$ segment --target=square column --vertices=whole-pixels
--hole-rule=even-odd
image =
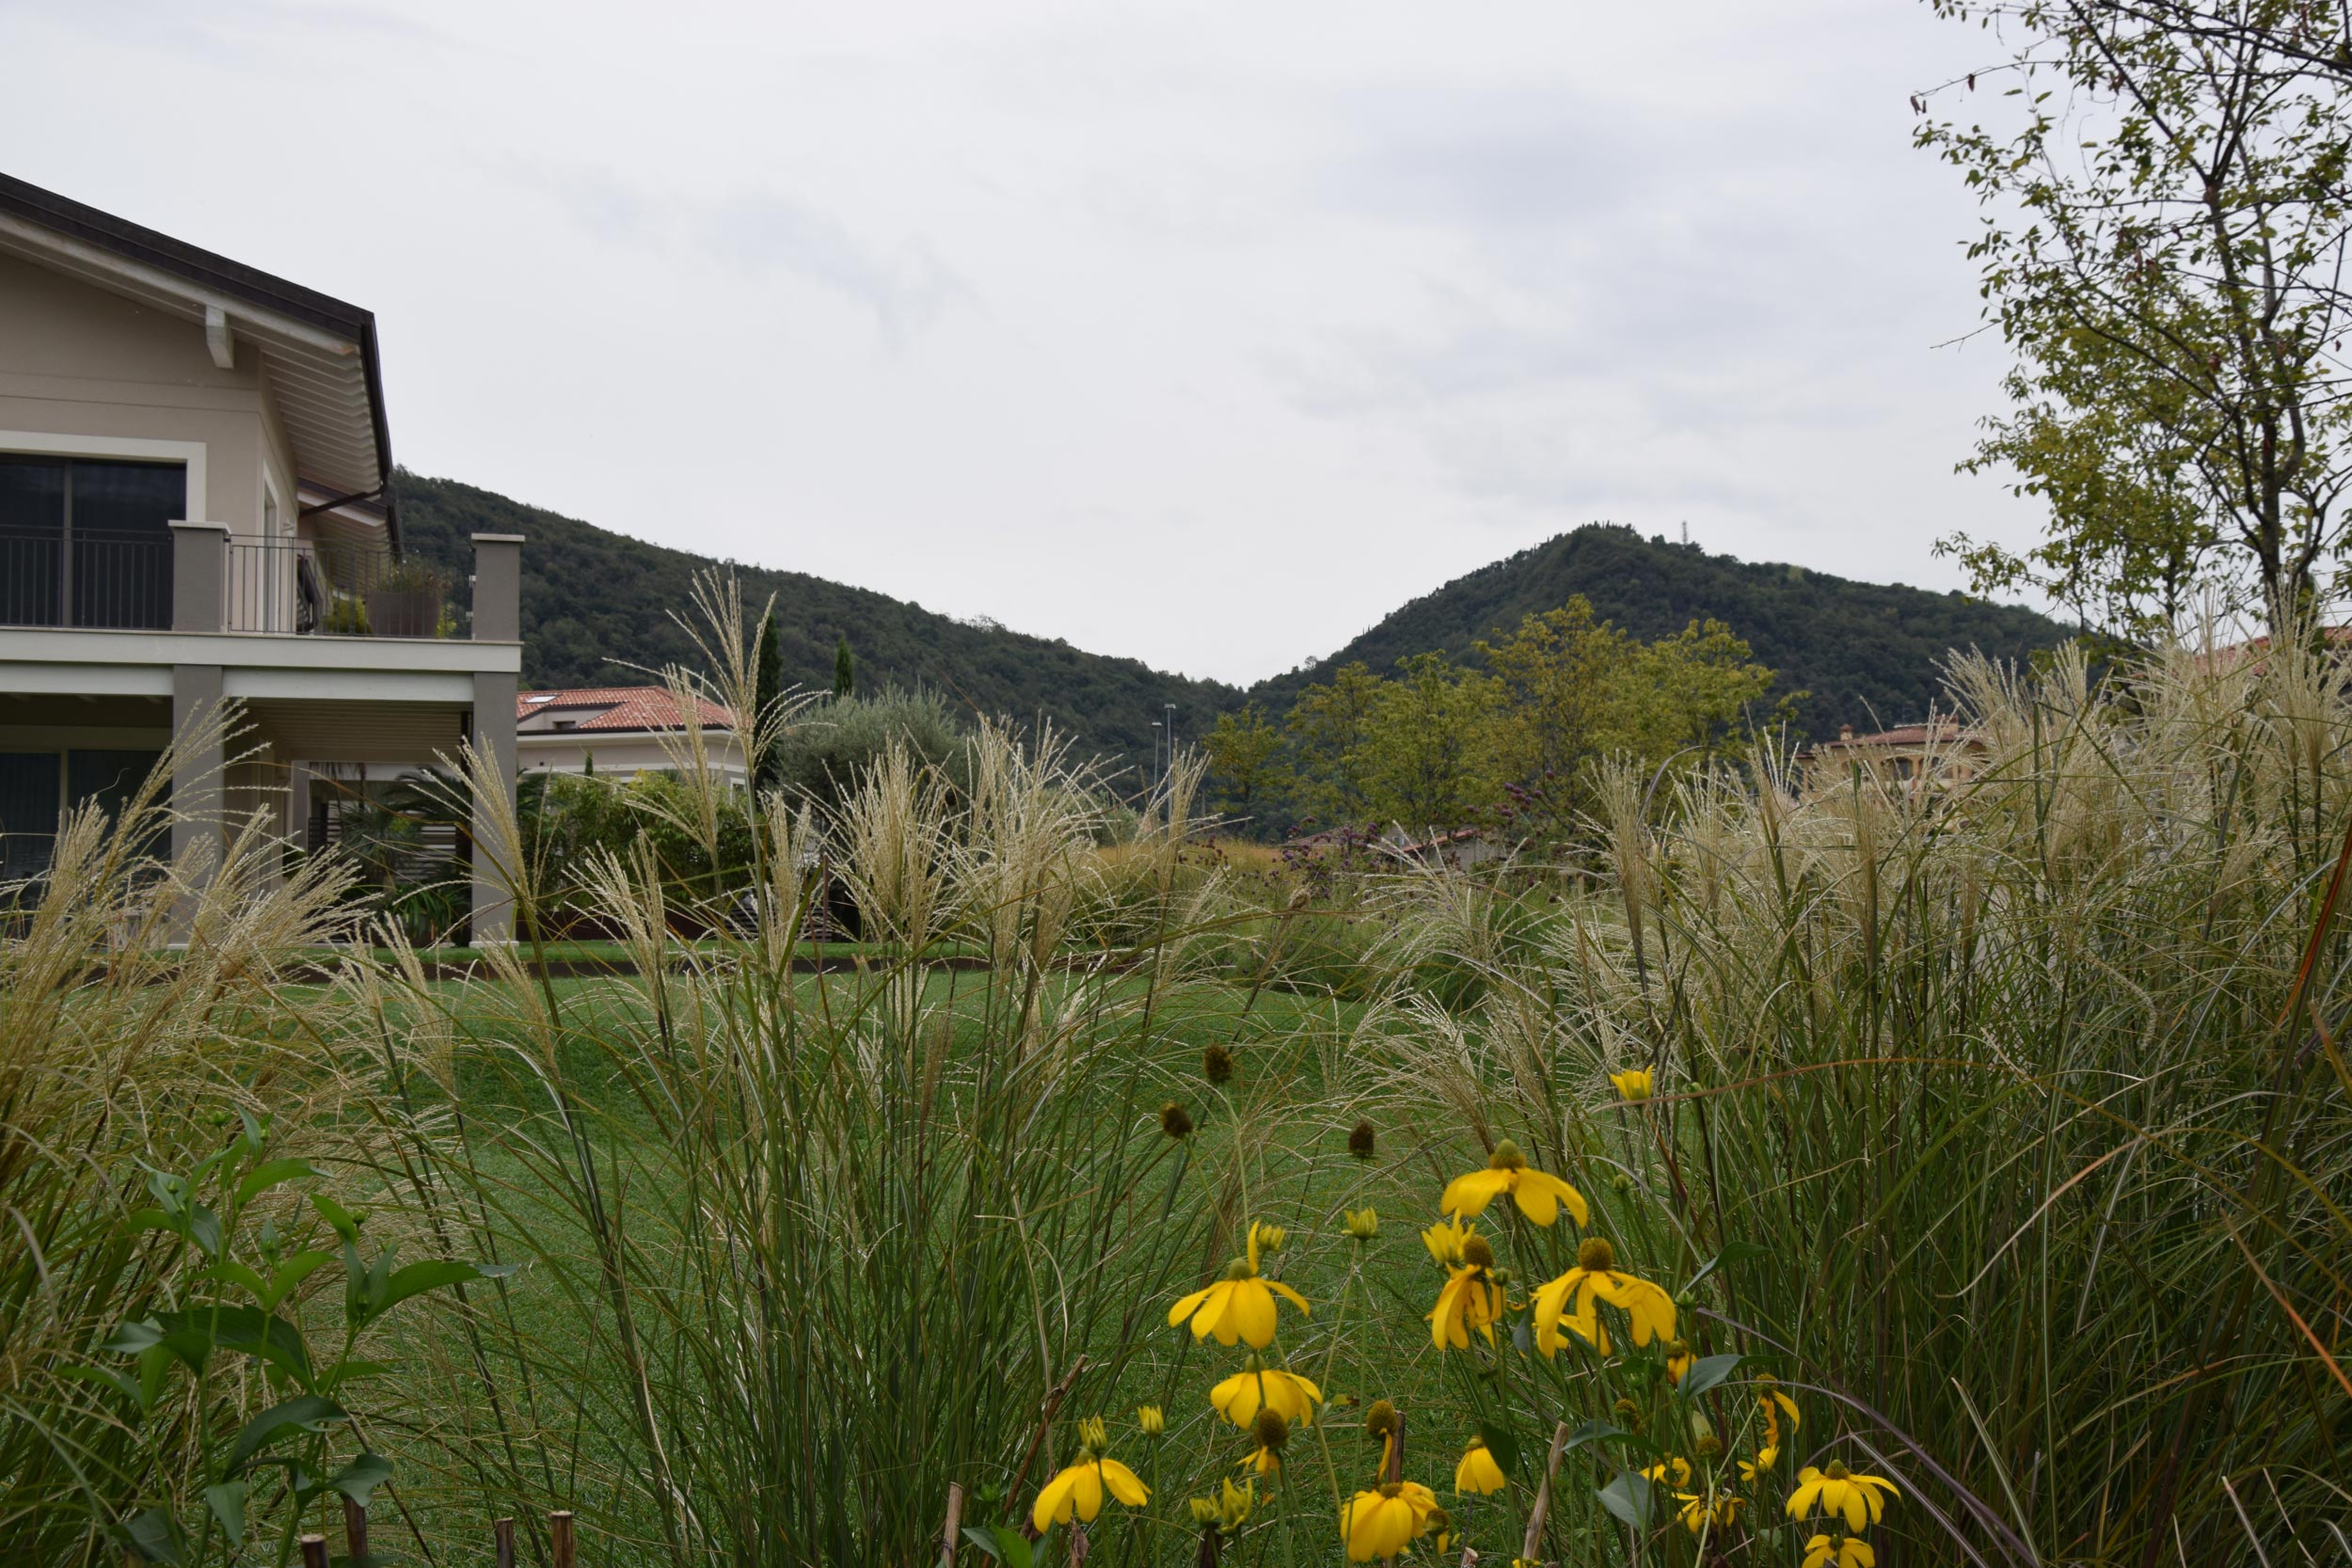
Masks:
[[[176,520],[169,524],[173,538],[172,629],[181,632],[221,632],[225,627],[229,528],[224,522]]]
[[[175,766],[171,783],[171,855],[176,864],[208,839],[213,848],[212,858],[176,905],[171,921],[173,945],[183,944],[193,917],[193,902],[218,871],[225,847],[225,745],[216,732],[205,746],[192,747],[185,743],[194,730],[212,721],[223,697],[223,672],[221,666],[174,665],[172,712]]]
[[[471,828],[473,863],[471,939],[476,946],[513,941],[513,905],[496,860],[505,849],[497,823],[499,815],[488,801],[477,797],[473,803]],[[516,701],[519,678],[512,673],[475,673],[473,677],[472,744],[501,781],[510,808],[514,800],[516,778]],[[520,867],[507,867],[506,876],[518,875]]]

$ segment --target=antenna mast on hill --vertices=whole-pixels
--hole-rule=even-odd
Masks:
[[[1687,519],[1681,522],[1681,545],[1687,548],[1690,544],[1690,536]]]

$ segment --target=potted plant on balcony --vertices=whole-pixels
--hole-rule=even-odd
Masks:
[[[429,638],[435,636],[441,619],[443,584],[438,575],[419,562],[404,559],[393,563],[365,593],[367,618],[373,635],[380,637]]]

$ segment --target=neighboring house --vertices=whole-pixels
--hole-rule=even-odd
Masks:
[[[516,744],[520,771],[588,772],[626,778],[644,772],[675,768],[683,723],[676,697],[664,686],[525,691],[516,700]],[[698,698],[696,717],[712,770],[732,784],[742,784],[747,777],[729,709]]]
[[[41,869],[60,810],[87,798],[118,799],[136,784],[176,731],[223,699],[239,700],[249,729],[228,752],[183,755],[172,783],[176,851],[259,810],[290,837],[309,819],[312,773],[426,766],[470,736],[513,779],[520,536],[476,534],[472,582],[435,586],[403,562],[374,321],[372,313],[53,194],[0,175],[0,824],[9,877]],[[476,940],[501,939],[508,916],[494,889],[477,874],[472,894]]]
[[[1965,782],[1974,775],[1987,748],[1983,738],[1953,718],[1938,718],[1927,722],[1899,725],[1874,734],[1856,735],[1850,725],[1842,726],[1837,739],[1817,743],[1800,752],[1798,762],[1818,777],[1842,777],[1857,766],[1887,784],[1901,784],[1926,780],[1950,784]]]

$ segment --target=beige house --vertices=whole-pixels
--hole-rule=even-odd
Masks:
[[[476,535],[470,582],[434,583],[403,560],[374,320],[370,312],[30,185],[0,175],[0,843],[9,878],[39,873],[62,807],[127,791],[189,718],[228,698],[241,702],[250,728],[230,754],[187,757],[173,782],[174,803],[188,815],[174,847],[259,809],[294,839],[309,820],[313,776],[427,765],[469,737],[503,764],[512,788],[519,647],[519,536]],[[503,937],[507,915],[493,888],[477,874],[472,896],[476,940]]]
[[[1837,739],[1816,743],[1800,753],[1798,760],[1815,778],[1844,779],[1856,768],[1890,784],[1910,786],[1929,783],[1958,784],[1973,777],[1987,748],[1982,737],[1952,718],[1937,718],[1926,722],[1899,725],[1880,732],[1857,735],[1850,725],[1842,725]]]
[[[587,773],[624,778],[677,767],[674,749],[684,724],[677,700],[666,687],[631,687],[530,691],[519,694],[516,704],[516,752],[520,772]],[[731,784],[741,784],[747,776],[730,712],[721,705],[698,700],[695,717],[712,770]]]

